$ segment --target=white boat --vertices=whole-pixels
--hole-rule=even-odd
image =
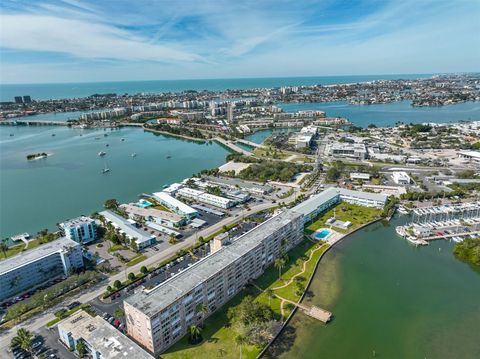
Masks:
[[[398,207],[398,212],[402,214],[409,214],[409,211],[403,207]]]
[[[455,236],[457,237],[452,237],[452,239],[455,243],[459,243],[463,242],[463,239],[461,237]]]
[[[101,157],[106,155],[106,153],[102,151],[101,150],[98,154],[98,156],[102,156]]]
[[[110,169],[108,168],[104,168],[102,171],[102,173],[105,173],[110,172]]]
[[[132,153],[131,155],[132,157],[136,157],[138,155],[136,153]]]

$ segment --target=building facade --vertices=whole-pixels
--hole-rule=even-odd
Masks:
[[[0,301],[4,300],[18,294],[49,281],[55,278],[69,275],[72,269],[77,269],[83,267],[83,257],[81,247],[78,243],[67,238],[61,238],[51,242],[21,253],[6,259],[0,262]]]
[[[155,192],[153,194],[154,198],[162,204],[176,213],[185,217],[189,220],[198,217],[199,214],[198,211],[189,206],[173,197],[165,192]]]
[[[66,237],[78,243],[88,243],[97,239],[97,234],[96,223],[94,219],[84,216],[82,216],[77,218],[69,220],[60,224],[60,226],[64,232]]]
[[[202,260],[194,264],[187,269],[150,290],[145,289],[136,293],[124,301],[124,305],[128,334],[149,351],[156,354],[161,353],[185,335],[190,325],[197,324],[202,320],[202,313],[196,310],[199,305],[205,305],[208,310],[207,317],[222,306],[245,286],[249,280],[259,277],[270,264],[283,253],[303,240],[303,215],[287,210],[266,221],[232,242],[223,246]]]

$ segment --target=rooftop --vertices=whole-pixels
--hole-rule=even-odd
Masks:
[[[95,221],[91,218],[86,216],[82,216],[72,219],[66,221],[62,223],[62,226],[67,227],[75,227],[83,224],[87,224],[93,222],[91,221]]]
[[[92,317],[87,313],[82,310],[70,317],[62,321],[58,324],[59,330],[72,334],[75,339],[82,338],[92,346],[96,351],[100,353],[103,359],[116,359],[120,358],[139,359],[152,359],[153,357],[134,342],[100,317]]]
[[[246,233],[230,244],[213,253],[149,291],[148,290],[140,291],[125,299],[126,302],[151,317],[166,307],[191,291],[200,284],[204,282],[226,267],[232,264],[244,255],[262,243],[262,241],[270,235],[277,229],[287,224],[302,215],[288,210],[273,217]]]
[[[0,275],[19,267],[23,266],[30,263],[58,252],[62,252],[71,247],[79,246],[79,244],[72,240],[64,237],[61,238],[32,249],[31,250],[27,250],[16,255],[8,258],[4,260],[0,261]]]
[[[119,206],[127,212],[144,217],[155,217],[174,222],[178,222],[182,221],[183,217],[175,213],[160,210],[153,208],[142,208],[129,204],[123,204]]]
[[[170,205],[175,207],[183,213],[188,214],[192,214],[197,213],[197,211],[184,203],[169,195],[168,193],[164,192],[157,192],[153,193],[153,195],[156,199],[169,203]]]
[[[123,231],[126,235],[137,239],[137,243],[145,242],[150,240],[153,236],[143,231],[138,229],[128,222],[128,220],[110,211],[106,210],[99,213],[101,215],[107,220],[117,225],[121,231]]]

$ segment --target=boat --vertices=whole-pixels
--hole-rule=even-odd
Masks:
[[[105,133],[103,136],[106,137],[109,135]]]
[[[400,206],[399,208],[398,206],[398,212],[402,214],[409,214],[409,211],[405,208]]]
[[[125,138],[121,138],[121,141],[125,141]]]
[[[136,153],[132,153],[131,156],[132,157],[136,157],[137,156]]]
[[[107,154],[106,153],[102,151],[101,150],[98,154],[99,156],[103,156]]]
[[[110,169],[108,168],[104,168],[102,171],[102,173],[105,173],[110,172]]]
[[[108,142],[107,144],[105,144],[106,147],[110,147],[109,146]]]
[[[172,157],[169,155],[167,155],[166,158],[169,159]]]
[[[99,137],[95,137],[95,140],[99,140],[101,138]]]
[[[51,136],[56,136],[53,132]]]
[[[10,134],[11,137],[15,136],[13,135],[15,134]]]

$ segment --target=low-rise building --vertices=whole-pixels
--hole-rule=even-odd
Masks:
[[[129,204],[123,204],[119,206],[133,219],[143,218],[148,221],[152,221],[157,223],[161,225],[165,225],[171,227],[178,227],[182,225],[186,222],[185,218],[175,213],[165,211],[153,208],[141,208],[137,206]]]
[[[0,261],[0,301],[8,298],[56,278],[69,275],[72,269],[77,269],[83,267],[83,259],[81,246],[76,242],[67,238],[61,238],[35,248],[25,251],[4,260]]]
[[[94,219],[85,216],[81,216],[64,222],[60,224],[60,226],[64,232],[66,237],[78,243],[88,243],[93,241],[97,239],[96,223]]]
[[[190,188],[185,187],[177,191],[177,196],[183,197],[189,199],[191,199],[203,203],[211,205],[222,208],[229,208],[235,205],[235,202],[228,198],[223,198],[225,197],[218,196],[202,191]]]
[[[458,154],[459,157],[468,161],[473,162],[480,163],[480,151],[459,151]]]
[[[369,181],[371,177],[372,176],[368,173],[361,173],[353,172],[351,173],[350,174],[350,179],[353,180]]]
[[[105,220],[112,224],[114,228],[118,229],[121,233],[125,234],[128,239],[134,240],[136,244],[138,249],[143,249],[148,247],[156,243],[156,237],[146,232],[139,229],[132,225],[129,221],[122,217],[110,211],[106,210],[99,213],[101,215],[105,218]]]
[[[340,157],[344,157],[351,158],[359,160],[365,160],[367,157],[367,149],[364,143],[359,143],[336,142],[328,146],[328,153],[333,156]]]
[[[359,191],[350,190],[342,188],[331,187],[311,197],[303,202],[292,208],[292,211],[303,214],[305,223],[311,221],[321,213],[327,210],[333,206],[343,201],[350,203],[368,207],[383,208],[386,203],[388,198],[386,195]]]
[[[146,289],[137,292],[124,301],[124,305],[128,334],[149,351],[158,355],[186,334],[189,326],[200,323],[204,314],[195,310],[199,304],[206,305],[208,312],[204,315],[208,316],[217,310],[236,294],[252,279],[259,277],[270,264],[283,253],[303,240],[303,215],[289,210],[285,210],[229,243],[218,241],[216,251],[150,290]]]
[[[153,194],[154,198],[162,204],[176,213],[186,217],[189,220],[198,217],[198,211],[189,206],[175,198],[165,192],[155,192]]]
[[[93,359],[153,359],[153,357],[139,346],[133,341],[103,319],[98,316],[93,317],[82,310],[58,323],[58,331],[61,342],[74,353],[77,349],[77,345],[80,341],[84,343],[88,355]]]
[[[412,183],[411,177],[405,172],[403,171],[394,171],[396,172],[392,172],[392,178],[395,183],[401,185],[408,185]]]

